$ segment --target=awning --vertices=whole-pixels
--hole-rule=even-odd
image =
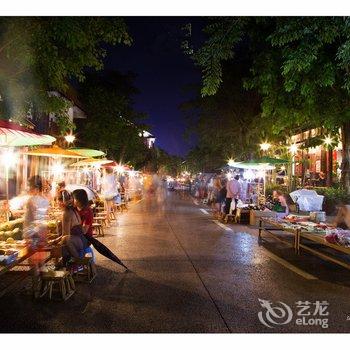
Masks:
[[[275,158],[269,157],[263,157],[258,159],[257,158],[257,162],[262,163],[267,163],[271,165],[275,165],[284,164],[290,163],[290,161],[286,159]]]
[[[75,167],[93,167],[100,166],[104,164],[108,164],[112,162],[112,160],[104,159],[99,159],[87,158],[89,159],[85,159],[72,164],[70,164],[70,166]]]
[[[103,152],[99,150],[90,149],[86,148],[70,148],[69,150],[79,154],[82,156],[91,158],[96,157],[104,156],[107,155]]]
[[[59,147],[59,146],[54,145],[53,147],[41,148],[35,149],[30,151],[24,152],[22,153],[24,154],[36,156],[52,157],[55,158],[55,157],[60,158],[86,158],[79,154]]]
[[[268,163],[261,163],[253,161],[246,161],[242,162],[231,162],[229,167],[241,169],[261,170],[270,170],[275,169],[275,166],[271,165]]]
[[[44,145],[50,145],[57,140],[49,135],[45,135],[36,133],[29,129],[20,126],[14,123],[4,120],[0,120],[0,146],[7,147],[14,147]]]

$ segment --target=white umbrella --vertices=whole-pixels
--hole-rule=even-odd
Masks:
[[[65,188],[67,191],[72,193],[74,190],[81,189],[85,190],[87,194],[89,200],[93,200],[99,197],[98,196],[98,195],[91,187],[83,185],[73,184],[69,184],[65,186]]]

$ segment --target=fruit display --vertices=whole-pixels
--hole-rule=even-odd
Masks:
[[[24,220],[25,219],[22,218],[7,222],[6,223],[0,224],[0,241],[5,241],[9,238],[13,238],[15,240],[21,240],[23,236],[23,224]]]

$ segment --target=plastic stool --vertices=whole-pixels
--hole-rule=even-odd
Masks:
[[[84,251],[84,255],[92,258],[93,263],[95,263],[95,258],[94,251],[91,245],[87,247],[86,247]]]

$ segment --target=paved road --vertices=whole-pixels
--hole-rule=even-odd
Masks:
[[[77,293],[65,303],[32,300],[25,285],[18,290],[0,300],[0,331],[6,332],[214,332],[349,332],[350,326],[347,317],[350,313],[349,293],[350,281],[350,272],[306,254],[298,257],[286,246],[269,239],[262,244],[258,244],[256,229],[235,225],[219,225],[213,221],[205,206],[195,205],[191,199],[182,199],[172,192],[160,196],[153,196],[133,205],[128,212],[119,216],[117,224],[109,230],[103,240],[134,272],[125,273],[119,266],[97,255],[98,276],[91,285],[78,284]],[[322,315],[329,311],[329,315],[306,316],[306,322],[317,322],[309,319],[328,319],[329,327],[296,325],[297,301],[317,302],[325,301],[329,303],[329,307],[321,310]],[[258,298],[276,303],[280,301],[288,305],[277,304],[281,309],[266,313],[259,303]],[[315,304],[303,313],[315,312]],[[258,316],[260,311],[263,320],[268,326],[262,324]],[[289,320],[288,306],[293,314]]]

